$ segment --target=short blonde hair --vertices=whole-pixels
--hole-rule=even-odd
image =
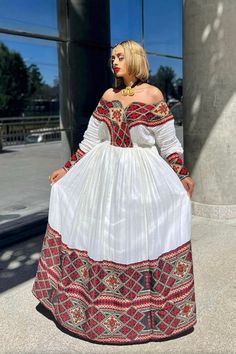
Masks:
[[[143,82],[147,81],[147,80],[149,76],[149,67],[147,58],[146,53],[142,46],[138,43],[132,40],[126,40],[128,41],[123,41],[117,44],[113,47],[113,51],[117,46],[122,46],[124,50],[124,54],[127,65],[127,69],[129,74],[134,76],[138,79]]]

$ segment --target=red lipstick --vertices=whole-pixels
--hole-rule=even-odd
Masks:
[[[115,71],[113,72],[117,73],[120,69],[121,68],[116,67],[112,69]]]

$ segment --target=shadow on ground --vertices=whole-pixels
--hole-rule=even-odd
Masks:
[[[4,249],[0,253],[0,293],[5,291],[34,277],[36,273],[38,262],[40,256],[42,245],[43,236],[41,235],[31,239],[15,244]]]

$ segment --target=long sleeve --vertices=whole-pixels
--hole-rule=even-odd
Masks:
[[[69,171],[80,159],[96,145],[100,142],[98,135],[99,123],[99,121],[91,115],[88,125],[88,126],[83,136],[83,139],[79,145],[79,147],[74,154],[72,154],[71,158],[64,164],[63,168],[67,171]]]
[[[167,161],[172,168],[177,174],[180,179],[182,179],[189,176],[189,172],[185,166],[184,168],[182,156],[183,154],[183,149],[181,144],[176,135],[174,123],[174,119],[170,119],[162,124],[156,126],[152,128],[153,132],[154,132],[156,144],[160,151],[161,156]]]

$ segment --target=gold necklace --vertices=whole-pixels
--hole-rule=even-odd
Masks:
[[[135,93],[133,89],[140,81],[141,80],[136,80],[133,84],[125,87],[125,88],[121,90],[121,94],[124,96],[133,96]]]
[[[132,96],[134,95],[134,91],[132,87],[130,86],[129,86],[125,87],[125,88],[121,90],[121,94],[124,96]]]

